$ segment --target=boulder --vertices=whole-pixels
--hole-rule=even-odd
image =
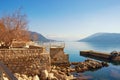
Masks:
[[[6,77],[3,77],[3,80],[10,80]]]
[[[38,76],[39,75],[35,75],[32,80],[40,80]]]
[[[56,74],[54,74],[57,79],[66,80],[66,75]]]
[[[67,76],[66,80],[76,80],[74,76],[72,75],[68,76]]]
[[[73,68],[71,68],[67,71],[71,72],[75,72],[75,69]]]
[[[54,75],[53,73],[49,73],[48,76],[48,80],[58,80]]]
[[[58,74],[58,72],[59,71],[55,70],[50,71],[55,74]]]
[[[109,66],[107,62],[102,62],[100,63],[104,66]]]
[[[22,79],[28,80],[28,79],[27,75],[21,74],[21,78],[24,78]]]
[[[16,73],[13,75],[17,78],[21,77],[20,76],[20,74]]]
[[[29,80],[33,80],[33,78],[31,76],[27,79]]]
[[[42,70],[41,72],[40,79],[42,80],[46,80],[48,77],[48,71],[46,70]]]

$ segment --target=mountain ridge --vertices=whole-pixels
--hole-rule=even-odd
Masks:
[[[43,42],[47,42],[54,41],[56,40],[49,39],[44,36],[41,34],[37,32],[31,31],[29,31],[31,35],[35,35],[33,34],[37,35],[38,40],[37,38],[37,40]],[[31,39],[32,39],[32,38],[31,37]]]
[[[120,42],[120,33],[96,33],[94,34],[89,36],[83,39],[77,41],[86,42]]]

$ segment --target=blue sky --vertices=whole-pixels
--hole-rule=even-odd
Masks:
[[[23,12],[27,15],[29,23],[29,30],[34,31],[35,31],[44,35],[45,37],[53,39],[62,40],[78,40],[85,37],[98,32],[105,32],[116,33],[120,33],[120,0],[0,0],[0,16],[4,15],[6,13],[11,13],[18,9],[18,8],[22,7],[22,12]]]

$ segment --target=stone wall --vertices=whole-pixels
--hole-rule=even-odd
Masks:
[[[8,68],[14,73],[18,73],[22,74],[33,75],[40,74],[40,71],[44,69],[47,69],[49,72],[51,68],[50,69],[51,65],[51,61],[49,53],[43,53],[43,49],[42,47],[39,49],[0,49],[0,61],[1,61],[6,65],[7,65]]]
[[[62,47],[51,47],[50,50],[51,62],[52,64],[61,63],[68,63],[69,62],[69,58],[68,54],[65,54],[64,52],[64,48]]]

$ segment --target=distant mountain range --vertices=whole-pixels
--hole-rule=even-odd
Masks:
[[[83,39],[77,41],[88,42],[120,42],[120,33],[98,33],[94,34]]]
[[[29,31],[31,35],[35,35],[33,34],[37,35],[38,39],[38,41],[44,42],[55,41],[55,40],[48,39],[41,34],[36,32]]]

